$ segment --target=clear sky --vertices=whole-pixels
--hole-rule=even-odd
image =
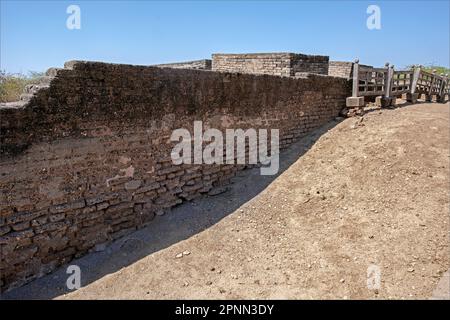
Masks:
[[[65,61],[76,59],[147,65],[151,64],[210,58],[211,53],[296,52],[311,54],[329,55],[332,60],[350,61],[358,57],[362,63],[380,66],[388,61],[400,67],[412,64],[437,64],[449,67],[449,23],[450,9],[448,1],[316,1],[136,1],[1,1],[1,69],[12,73],[34,71],[43,71],[52,66],[61,67]],[[72,4],[80,5],[81,13],[81,30],[69,30],[66,26],[67,17],[66,8]],[[366,25],[367,7],[373,3],[381,8],[381,30],[369,30]]]

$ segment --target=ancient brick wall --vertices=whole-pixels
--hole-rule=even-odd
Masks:
[[[351,79],[353,76],[353,62],[333,61],[329,61],[329,65],[328,74],[330,76],[338,77],[347,79]],[[360,66],[368,67],[372,67],[373,66],[363,65],[360,64]]]
[[[261,53],[259,54],[212,54],[212,70],[222,72],[234,72],[250,74],[264,74],[291,77],[304,77],[306,73],[311,73],[328,75],[328,62],[329,58],[326,56],[317,56],[289,53]]]
[[[352,75],[353,63],[351,62],[331,61],[329,61],[329,66],[328,75],[331,76],[344,78],[349,79],[353,76]]]
[[[57,71],[48,88],[41,89],[22,107],[0,107],[1,130],[0,185],[0,272],[2,289],[18,285],[52,271],[58,266],[95,249],[96,245],[106,243],[151,222],[155,215],[161,215],[183,201],[195,198],[227,183],[237,170],[243,169],[246,165],[173,165],[169,154],[175,144],[168,139],[175,128],[185,128],[192,131],[194,120],[203,120],[204,126],[222,129],[229,128],[257,128],[280,129],[280,145],[285,148],[296,139],[338,115],[350,93],[348,81],[326,76],[314,76],[304,79],[213,72],[86,62],[71,62],[65,68]]]
[[[200,60],[190,61],[174,63],[162,64],[155,65],[153,66],[159,67],[170,68],[185,69],[206,70],[211,70],[212,61],[209,59],[204,59]]]
[[[265,54],[212,54],[212,70],[220,72],[234,72],[250,74],[264,74],[280,76],[291,76],[291,69],[290,67],[291,61],[289,53],[278,53],[270,54],[263,53]]]
[[[329,61],[329,56],[310,55],[296,54],[292,54],[291,59],[291,75],[297,77],[304,77],[308,73],[319,74],[324,75],[328,75]]]

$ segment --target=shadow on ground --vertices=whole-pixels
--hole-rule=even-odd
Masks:
[[[273,181],[301,156],[308,151],[315,142],[325,133],[336,125],[339,121],[333,121],[315,130],[280,153],[280,169],[277,175],[271,176],[261,176],[259,167],[238,172],[226,192],[213,196],[205,196],[182,204],[176,207],[169,213],[161,217],[156,217],[150,225],[131,234],[115,241],[101,251],[91,253],[81,258],[71,261],[70,265],[78,265],[81,270],[81,285],[85,286],[103,277],[108,274],[113,273],[149,255],[190,237],[210,227],[259,194]],[[66,272],[68,265],[61,267],[54,272],[19,288],[13,289],[3,294],[1,299],[50,299],[64,294],[68,292],[66,281],[69,276]]]

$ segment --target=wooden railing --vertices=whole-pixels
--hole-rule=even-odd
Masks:
[[[359,66],[359,63],[355,62],[354,66],[353,75],[353,91],[352,96],[356,97],[363,96],[373,96],[384,95],[386,88],[386,83],[388,68],[375,68],[363,66]]]
[[[409,70],[405,71],[393,71],[391,90],[389,94],[390,96],[394,96],[401,95],[406,93],[411,92],[413,82],[414,78],[414,70]],[[392,68],[393,70],[393,65]]]
[[[355,60],[353,67],[353,76],[352,97],[347,99],[347,106],[359,106],[363,105],[364,97],[379,97],[391,102],[397,97],[402,95],[406,95],[407,99],[415,102],[419,94],[426,94],[426,100],[431,101],[432,96],[436,96],[436,101],[443,101],[448,98],[450,85],[448,75],[439,75],[434,72],[430,73],[422,69],[418,66],[414,67],[409,70],[401,70],[395,71],[394,66],[387,63],[384,68],[376,68],[359,65],[359,60]]]
[[[448,75],[438,75],[435,70],[431,73],[420,69],[420,67],[417,67],[418,71],[417,79],[417,83],[414,89],[414,93],[421,94],[426,94],[427,99],[431,99],[431,96],[436,96],[438,101],[443,101],[448,100],[449,91],[448,89],[450,85]]]

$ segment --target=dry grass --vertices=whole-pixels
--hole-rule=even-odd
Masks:
[[[20,100],[20,95],[24,92],[25,86],[31,84],[38,83],[43,74],[36,72],[31,72],[28,76],[20,74],[10,74],[0,71],[0,103],[16,101]]]

